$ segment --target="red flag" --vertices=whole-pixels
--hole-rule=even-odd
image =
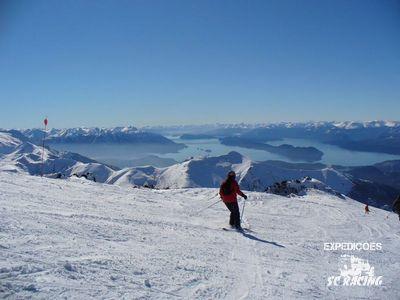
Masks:
[[[48,123],[48,119],[46,117],[44,120],[44,124],[46,127]]]

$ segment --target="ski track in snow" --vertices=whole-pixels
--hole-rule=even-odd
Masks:
[[[0,298],[67,298],[92,299],[96,298],[147,299],[311,299],[315,298],[332,299],[397,299],[400,294],[399,280],[400,261],[399,222],[396,215],[376,208],[366,217],[363,212],[363,205],[348,198],[343,199],[317,191],[303,197],[289,198],[266,194],[249,192],[245,210],[244,223],[252,231],[242,233],[222,230],[228,219],[228,212],[223,204],[219,203],[199,214],[195,213],[218,199],[216,189],[198,189],[156,190],[126,188],[104,184],[98,184],[82,179],[58,180],[0,172]],[[341,251],[323,251],[323,242],[382,242],[382,252],[362,252],[356,255],[368,259],[377,274],[383,276],[383,285],[379,287],[326,287],[327,276],[339,275],[338,262]]]

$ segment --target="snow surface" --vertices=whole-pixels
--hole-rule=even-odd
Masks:
[[[199,214],[200,210],[216,201],[216,189],[199,188],[170,190],[136,189],[97,183],[77,178],[58,180],[5,172],[0,173],[0,297],[54,299],[64,298],[87,299],[98,298],[129,299],[309,299],[398,299],[400,292],[399,280],[400,260],[400,224],[396,215],[374,208],[369,215],[364,215],[363,205],[348,198],[341,199],[317,190],[301,197],[289,198],[249,191],[244,214],[244,225],[253,231],[244,234],[222,231],[221,227],[226,226],[228,212],[221,202]],[[383,276],[383,284],[379,287],[327,287],[327,276],[339,275],[338,262],[341,251],[323,251],[323,242],[382,242],[382,251],[366,251],[356,254],[375,267],[375,273]]]

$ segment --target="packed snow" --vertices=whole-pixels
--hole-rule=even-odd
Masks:
[[[15,299],[27,298],[132,299],[308,299],[316,298],[331,299],[397,299],[400,294],[399,280],[400,258],[400,225],[397,215],[378,209],[372,209],[370,215],[364,215],[364,205],[345,197],[341,198],[316,190],[309,191],[303,196],[288,198],[265,193],[249,192],[244,213],[243,226],[249,229],[243,233],[220,230],[227,225],[228,211],[220,201],[207,210],[203,209],[218,200],[216,188],[201,188],[166,190],[142,189],[97,183],[80,178],[70,178],[66,180],[43,178],[20,173],[0,172],[0,297]],[[382,250],[355,252],[357,256],[368,261],[376,275],[383,276],[381,286],[363,287],[327,286],[329,276],[340,275],[339,266],[341,251],[324,251],[324,242],[369,242],[382,243]]]

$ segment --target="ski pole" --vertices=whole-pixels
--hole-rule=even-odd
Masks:
[[[201,213],[207,209],[208,209],[220,202],[219,198],[217,201],[202,209],[194,214],[195,215],[197,215]]]
[[[244,199],[243,204],[242,210],[241,217],[240,221],[242,222],[243,217],[244,213],[244,210],[246,201]]]

